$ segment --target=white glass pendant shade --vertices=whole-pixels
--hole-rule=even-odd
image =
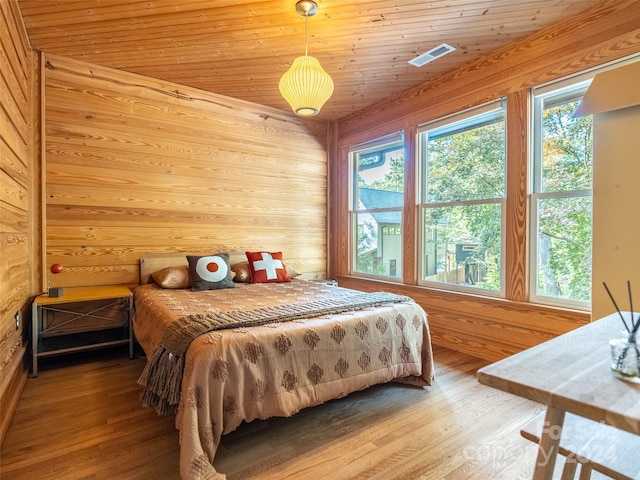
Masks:
[[[334,83],[329,74],[325,72],[317,59],[307,55],[295,59],[290,68],[281,78],[279,84],[279,89],[282,95],[298,116],[313,116],[318,114],[321,108],[331,96],[334,90]]]

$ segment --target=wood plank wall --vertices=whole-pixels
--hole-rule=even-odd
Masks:
[[[492,361],[504,357],[574,328],[591,320],[587,313],[545,307],[528,303],[527,258],[527,161],[529,94],[530,88],[640,51],[640,1],[610,1],[600,5],[440,77],[338,121],[338,137],[335,150],[330,156],[331,201],[330,220],[330,274],[344,286],[366,290],[386,289],[411,295],[428,311],[434,343]],[[400,130],[405,131],[407,157],[405,185],[410,189],[415,183],[414,157],[410,152],[416,152],[416,125],[493,100],[502,96],[507,96],[508,187],[507,218],[506,299],[493,299],[446,292],[417,286],[415,230],[412,223],[405,231],[404,279],[400,285],[350,276],[348,232],[348,150],[350,146]],[[404,205],[405,219],[417,218],[414,198],[409,195]]]
[[[59,261],[65,268],[64,272],[49,279],[54,286],[117,284],[138,284],[138,258],[148,253],[243,251],[263,249],[284,252],[284,259],[309,278],[326,276],[327,212],[327,123],[304,119],[283,111],[137,75],[49,55],[45,63],[46,247],[46,266]]]
[[[0,2],[0,443],[5,434],[26,380],[26,371],[23,366],[23,360],[26,349],[25,328],[30,319],[29,298],[36,293],[38,288],[40,235],[39,220],[39,142],[38,56],[31,50],[16,2]],[[15,314],[20,316],[20,325],[16,328]]]

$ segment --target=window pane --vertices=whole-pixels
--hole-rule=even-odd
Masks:
[[[351,151],[352,191],[352,208],[354,223],[352,242],[352,272],[397,278],[401,278],[402,260],[402,211],[404,207],[404,144],[402,132],[396,132],[356,147]]]
[[[538,268],[537,281],[537,295],[581,301],[590,301],[591,293],[592,196],[577,197],[538,199],[537,205],[538,219],[537,264]]]
[[[469,286],[498,291],[501,287],[501,203],[470,205],[436,208],[425,208],[424,213],[423,279],[427,281]]]
[[[585,92],[589,81],[585,80],[573,85],[564,85],[556,90],[546,89],[543,94],[535,97],[534,154],[532,165],[533,190],[532,197],[532,226],[535,230],[534,246],[531,250],[535,257],[531,258],[532,272],[532,300],[547,304],[583,308],[589,305],[591,293],[592,205],[593,156],[592,117],[573,118],[573,114]]]
[[[558,105],[557,102],[545,102],[542,121],[542,185],[540,192],[554,192],[587,189],[592,189],[593,148],[592,135],[592,117],[573,118],[573,114],[579,101],[575,100]]]
[[[425,201],[431,203],[466,200],[501,198],[505,196],[505,125],[503,120],[485,124],[480,117],[475,127],[469,127],[445,136],[426,134]]]
[[[368,150],[354,153],[357,177],[357,184],[355,209],[370,209],[394,207],[404,207],[404,148],[402,142],[380,146],[374,151]]]
[[[355,214],[356,222],[356,237],[355,268],[356,272],[379,275],[401,278],[402,246],[401,223],[402,215],[400,211]]]

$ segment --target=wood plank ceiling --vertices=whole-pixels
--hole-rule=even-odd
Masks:
[[[38,50],[145,75],[283,109],[290,109],[278,91],[278,81],[294,59],[304,53],[305,20],[295,13],[295,0],[18,0],[32,47]],[[420,83],[599,3],[603,0],[368,0],[318,0],[319,13],[309,19],[309,54],[316,57],[335,81],[335,92],[317,117],[327,120],[338,119]],[[410,59],[444,42],[456,47],[456,51],[419,69],[408,64]]]

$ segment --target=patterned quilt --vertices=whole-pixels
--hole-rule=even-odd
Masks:
[[[218,330],[203,334],[191,343],[185,355],[181,398],[175,423],[180,432],[180,469],[183,480],[224,479],[224,475],[217,472],[212,464],[221,436],[234,430],[244,421],[292,415],[298,411],[373,385],[394,380],[421,386],[432,384],[433,365],[427,315],[415,302],[408,300],[378,307],[245,328]],[[278,305],[288,305],[354,295],[352,290],[294,279],[291,283],[269,284],[238,284],[237,288],[211,291],[165,290],[153,285],[140,286],[134,291],[135,306],[134,327],[137,339],[150,359],[160,342],[167,326],[188,314],[197,314],[212,311],[262,310]]]

